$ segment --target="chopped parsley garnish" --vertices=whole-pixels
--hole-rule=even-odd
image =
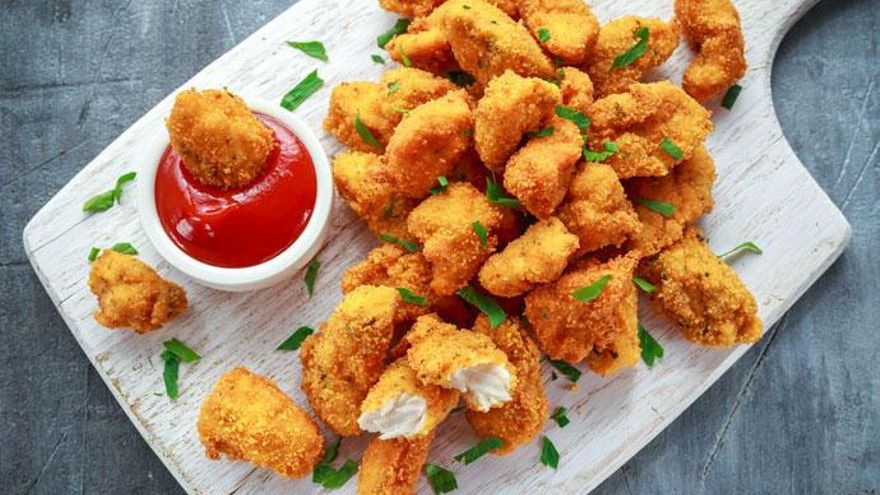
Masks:
[[[314,333],[313,329],[307,326],[301,326],[290,336],[277,347],[276,350],[281,350],[285,351],[292,350],[298,350],[307,337],[308,337]]]
[[[88,257],[88,261],[90,262],[94,262],[97,258],[100,253],[100,249],[96,247],[92,247],[89,253]]]
[[[124,186],[136,178],[136,172],[128,172],[117,179],[115,188],[92,197],[85,202],[83,206],[83,211],[91,213],[103,212],[109,209],[115,204],[120,203]]]
[[[474,462],[487,453],[492,450],[503,448],[504,444],[502,440],[496,437],[488,437],[479,442],[471,448],[453,457],[458,461],[466,465]]]
[[[318,484],[327,489],[335,489],[343,486],[358,472],[358,464],[349,458],[339,469],[335,469],[328,463],[321,463],[314,468],[312,479],[314,483]]]
[[[371,56],[371,60],[375,63],[380,65],[384,65],[385,61],[383,57],[377,54],[372,54]]]
[[[583,155],[586,161],[599,163],[606,160],[619,151],[619,148],[617,144],[612,142],[605,142],[603,146],[605,151],[599,152],[595,152],[588,149],[585,144],[583,150]]]
[[[664,138],[660,145],[660,146],[673,160],[677,161],[683,158],[684,154],[680,148],[672,141],[668,138]]]
[[[324,82],[318,75],[317,69],[308,75],[282,98],[280,106],[292,112],[323,86]]]
[[[397,288],[397,290],[401,296],[404,302],[418,305],[419,306],[425,306],[426,300],[424,297],[416,295],[407,288]]]
[[[488,234],[486,228],[478,221],[472,222],[472,228],[479,238],[481,243],[481,245],[484,250],[487,248]]]
[[[757,245],[753,242],[749,241],[750,242],[745,242],[724,253],[717,256],[720,258],[724,258],[732,255],[738,252],[742,251],[746,251],[751,252],[757,254],[763,254],[763,250]]]
[[[571,121],[576,125],[581,132],[584,132],[591,124],[591,120],[583,113],[575,109],[561,105],[557,105],[555,111],[556,115],[561,118]]]
[[[389,42],[396,36],[406,32],[411,21],[410,19],[401,18],[396,21],[394,26],[384,33],[377,37],[377,46],[384,49],[388,42]]]
[[[320,261],[316,258],[309,263],[304,279],[304,280],[309,297],[313,295],[316,278],[321,265]]]
[[[743,88],[739,84],[735,84],[729,88],[722,99],[721,106],[727,110],[731,110],[738,98]]]
[[[677,212],[677,207],[669,203],[661,201],[639,197],[637,199],[637,203],[665,217],[671,217]]]
[[[452,82],[458,86],[463,87],[468,87],[474,84],[477,80],[472,75],[464,71],[457,70],[459,71],[451,71],[447,72],[447,78]]]
[[[599,297],[612,277],[611,275],[604,275],[595,282],[589,285],[571,292],[571,296],[580,302],[589,302],[594,300]]]
[[[288,41],[286,45],[299,50],[311,57],[324,61],[328,61],[325,46],[320,41],[306,41],[302,42]]]
[[[540,28],[537,30],[537,34],[539,39],[542,43],[545,43],[550,40],[551,36],[549,29],[545,28]]]
[[[412,67],[412,63],[410,59],[405,52],[404,48],[402,45],[398,46],[398,53],[401,59],[401,62],[403,66],[408,68]]]
[[[400,84],[398,81],[394,81],[387,84],[387,95],[390,96],[397,92],[401,87],[401,82]]]
[[[449,183],[447,177],[440,175],[437,179],[439,185],[435,187],[430,190],[430,194],[435,195],[440,194],[448,188]]]
[[[553,469],[557,469],[559,462],[559,454],[552,442],[546,436],[542,436],[542,446],[540,460],[542,464]]]
[[[647,50],[649,43],[649,29],[646,27],[640,27],[634,34],[634,38],[638,40],[632,47],[622,54],[615,58],[611,66],[611,70],[628,66],[632,64],[642,56]]]
[[[120,243],[116,243],[110,248],[111,250],[122,254],[135,255],[139,254],[136,248],[131,244],[127,242]]]
[[[198,360],[202,357],[176,338],[162,343],[165,349],[159,356],[164,362],[163,379],[168,397],[173,400],[179,396],[178,382],[179,372],[179,366],[181,362],[191,363]]]
[[[400,239],[390,234],[386,233],[380,233],[379,237],[381,241],[391,244],[396,244],[403,248],[409,252],[416,252],[420,250],[420,245],[414,242]]]
[[[490,202],[508,208],[518,208],[520,205],[520,201],[514,198],[507,196],[502,188],[491,178],[487,178],[487,184],[486,195]]]
[[[442,494],[452,492],[458,488],[457,481],[454,473],[442,467],[428,462],[425,466],[425,473],[435,494]]]
[[[664,354],[664,350],[660,344],[650,335],[640,322],[638,324],[638,337],[640,342],[642,359],[648,367],[652,367],[656,360],[662,358]]]
[[[551,359],[547,361],[557,370],[568,378],[572,383],[576,383],[582,375],[582,372],[573,366],[566,362],[562,360],[553,360]]]
[[[568,425],[570,421],[567,416],[567,409],[564,407],[557,407],[550,417],[556,421],[560,428],[563,428]]]
[[[555,126],[549,126],[549,127],[535,131],[528,132],[526,135],[529,138],[544,137],[548,137],[552,135],[555,131]]]
[[[499,326],[506,320],[507,316],[504,310],[490,297],[477,292],[472,286],[469,285],[455,292],[457,295],[470,304],[474,306],[487,316],[490,323],[490,327],[493,329]]]
[[[632,279],[633,282],[638,288],[647,293],[651,293],[655,291],[655,286],[646,280],[642,278],[637,276],[633,276]]]
[[[381,149],[381,146],[375,137],[372,132],[361,120],[359,112],[357,112],[355,122],[355,127],[362,140],[367,144],[377,149]]]

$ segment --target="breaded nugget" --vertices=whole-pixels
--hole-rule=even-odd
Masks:
[[[637,251],[602,262],[593,258],[578,263],[554,283],[542,286],[529,293],[525,299],[525,314],[533,328],[539,347],[552,359],[561,359],[570,363],[576,363],[591,355],[614,347],[616,341],[626,340],[628,334],[637,334],[637,292],[631,279],[639,259]],[[606,276],[611,276],[598,298],[582,303],[572,295],[575,291],[593,285]]]
[[[395,190],[405,197],[420,199],[428,195],[430,190],[437,185],[438,176],[450,174],[458,162],[472,145],[472,139],[468,131],[473,130],[473,114],[470,107],[469,98],[464,90],[459,90],[414,108],[399,125],[390,140],[387,148],[386,157]]]
[[[724,91],[745,75],[747,64],[744,53],[745,49],[742,28],[737,10],[731,0],[675,0],[675,11],[687,38],[696,49],[697,54],[685,72],[683,80],[683,86],[686,92],[698,100],[704,101]]]
[[[594,102],[588,115],[592,120],[589,142],[590,150],[602,150],[605,142],[615,142],[620,150],[604,162],[613,167],[619,178],[666,175],[673,167],[692,156],[695,150],[715,127],[710,120],[710,112],[689,96],[680,88],[666,81],[653,83],[631,85],[626,93],[610,95]],[[674,157],[660,145],[667,139],[681,151],[681,157]]]
[[[197,423],[198,432],[208,458],[214,460],[218,459],[220,454],[224,454],[231,460],[244,460],[261,467],[266,467],[285,477],[300,478],[309,474],[321,458],[323,450],[323,437],[313,419],[270,380],[240,366],[222,375],[201,406]]]
[[[490,82],[486,88],[485,95],[479,100],[474,115],[474,136],[477,151],[485,166],[496,171],[502,171],[509,157],[515,152],[523,137],[527,132],[540,130],[543,124],[553,116],[557,105],[562,101],[559,88],[541,79],[522,77],[511,71],[507,71]]]
[[[579,254],[591,252],[608,246],[619,247],[628,239],[635,237],[641,230],[640,222],[632,206],[625,194],[624,189],[612,168],[604,164],[586,164],[576,173],[566,197],[558,212],[559,218],[569,231],[579,238]]]
[[[494,251],[498,243],[497,232],[504,222],[504,215],[499,206],[494,205],[481,193],[468,183],[451,183],[444,192],[428,198],[413,210],[407,221],[408,230],[423,244],[423,254],[432,266],[431,288],[439,295],[450,295],[467,284],[477,273],[481,265]],[[474,226],[478,222],[486,230],[486,241],[484,245]]]
[[[539,218],[547,218],[552,215],[565,196],[573,176],[575,165],[582,156],[583,139],[577,126],[568,120],[555,117],[548,124],[554,131],[547,137],[532,137],[510,158],[504,170],[504,187],[521,202],[522,206],[530,213]]]
[[[693,226],[685,231],[683,238],[654,257],[645,259],[639,268],[639,274],[657,287],[650,297],[654,307],[660,313],[678,325],[687,339],[697,344],[708,346],[730,346],[757,342],[761,338],[763,330],[762,323],[757,314],[757,305],[754,297],[739,278],[735,271],[714,254],[701,236],[701,231]]]
[[[437,75],[444,76],[449,72],[458,68],[458,64],[455,59],[450,45],[443,30],[437,25],[431,23],[431,18],[422,18],[414,20],[407,32],[395,37],[384,47],[391,59],[400,64],[404,64],[404,56],[408,59],[411,67],[421,69]]]
[[[415,487],[426,462],[430,445],[434,437],[433,433],[409,439],[405,438],[396,438],[388,440],[383,440],[377,437],[372,439],[365,450],[359,469],[357,495],[416,495]]]
[[[578,65],[582,63],[595,45],[599,32],[599,24],[597,18],[583,0],[521,0],[521,11],[523,20],[536,39],[541,40],[541,32],[550,37],[541,43],[546,50],[567,65]]]
[[[426,71],[415,68],[397,68],[386,71],[380,79],[380,84],[386,89],[385,108],[397,114],[398,123],[402,118],[404,111],[408,111],[433,100],[440,98],[457,89],[453,83],[444,77],[439,77]]]
[[[100,309],[94,313],[94,317],[99,324],[111,329],[124,327],[132,329],[138,333],[146,333],[157,329],[178,316],[187,308],[188,302],[184,289],[177,284],[161,278],[152,267],[132,256],[105,249],[97,260],[92,263],[88,281],[89,288],[97,296]]]
[[[479,277],[480,284],[489,292],[495,295],[506,297],[513,297],[521,295],[541,284],[553,282],[563,273],[570,259],[578,249],[578,238],[570,233],[558,218],[551,217],[533,224],[520,238],[513,241],[501,252],[490,257],[480,270]]]
[[[385,9],[402,15],[406,17],[419,17],[428,15],[437,7],[447,0],[379,0],[380,6]]]
[[[480,316],[475,323],[473,331],[490,337],[498,348],[505,353],[517,372],[517,385],[513,392],[511,401],[499,407],[485,412],[467,411],[465,416],[477,435],[483,438],[494,437],[501,439],[504,444],[503,448],[492,451],[497,455],[506,455],[532,440],[542,429],[547,419],[548,404],[542,381],[541,365],[541,353],[528,336],[522,324],[517,320],[509,320],[494,329],[490,328],[488,320],[485,316]]]
[[[405,338],[412,345],[407,353],[408,363],[422,382],[456,390],[462,393],[468,407],[478,411],[486,411],[510,401],[512,392],[517,386],[516,370],[502,351],[497,348],[490,337],[467,330],[460,330],[453,325],[442,322],[434,315],[427,315],[419,318]]]
[[[679,44],[681,27],[674,18],[668,24],[657,18],[647,18],[632,16],[626,16],[611,21],[600,28],[598,39],[585,65],[586,70],[595,86],[597,98],[626,91],[628,86],[637,82],[652,69],[661,65],[669,58]],[[633,63],[624,67],[612,68],[614,60],[630,50],[638,41],[635,37],[636,32],[643,27],[648,28],[649,38],[647,50]]]
[[[395,317],[401,303],[399,292],[391,287],[361,286],[346,295],[319,332],[307,338],[301,347],[300,356],[303,371],[302,388],[317,416],[340,436],[357,436],[361,431],[357,424],[361,402],[385,370],[385,360],[393,338]]]
[[[564,67],[561,70],[563,76],[560,85],[561,94],[564,106],[577,110],[585,114],[587,113],[594,100],[594,87],[590,78],[587,74],[576,68],[572,67]]]
[[[712,189],[716,176],[714,163],[705,146],[701,145],[696,148],[692,157],[676,167],[668,176],[653,178],[636,178],[628,180],[625,185],[627,193],[636,205],[635,210],[642,225],[640,234],[634,237],[630,247],[640,250],[643,256],[651,256],[680,239],[686,227],[695,222],[703,215],[711,211],[714,204]],[[672,217],[667,217],[639,203],[644,199],[661,201],[675,206],[676,210]]]
[[[239,187],[251,182],[263,172],[267,159],[275,144],[272,131],[256,118],[243,100],[226,90],[207,90],[202,92],[192,89],[179,93],[166,123],[172,147],[181,158],[186,169],[201,183],[220,188]]]

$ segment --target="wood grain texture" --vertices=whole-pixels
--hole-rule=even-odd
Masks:
[[[210,486],[209,492],[228,490],[244,479],[243,492],[295,486],[240,464],[209,463],[201,457],[192,427],[197,406],[216,376],[233,364],[243,363],[277,378],[285,389],[298,395],[295,356],[268,352],[298,324],[320,321],[339,298],[337,284],[341,270],[366,250],[371,242],[343,206],[336,214],[337,235],[354,243],[331,242],[321,257],[326,266],[314,306],[305,301],[300,282],[246,296],[231,296],[189,286],[195,309],[172,329],[143,339],[99,329],[89,317],[95,304],[82,283],[87,268],[81,261],[91,244],[106,244],[124,237],[140,246],[147,260],[157,262],[138,229],[130,202],[97,218],[83,218],[70,205],[79,203],[136,157],[131,146],[168,111],[168,99],[128,131],[45,207],[28,229],[27,240],[34,265],[78,339],[148,439],[185,486]],[[802,168],[782,138],[769,100],[769,66],[776,42],[799,10],[789,3],[740,2],[746,25],[761,26],[747,32],[753,69],[745,80],[746,90],[733,115],[720,115],[710,146],[719,162],[718,209],[705,223],[713,246],[719,249],[738,243],[745,233],[769,251],[767,256],[738,261],[737,268],[757,294],[765,320],[773,322],[836,256],[847,233],[847,225]],[[566,456],[559,473],[551,476],[535,465],[536,449],[525,448],[514,457],[469,467],[458,479],[470,490],[488,490],[496,475],[526,491],[543,486],[578,490],[593,486],[658,432],[746,349],[729,352],[707,351],[689,346],[655,320],[650,321],[667,348],[666,363],[693,362],[692,369],[662,364],[649,373],[644,368],[609,381],[591,379],[574,395],[551,383],[551,402],[570,406],[575,422],[586,426],[576,434],[549,432]],[[227,85],[236,90],[276,99],[312,66],[280,46],[283,39],[305,36],[294,20],[308,18],[290,11],[211,66],[193,81],[200,86]],[[311,27],[315,36],[328,32],[341,14],[358,15],[358,22],[344,23],[337,43],[327,43],[332,57],[355,46],[370,47],[378,29],[365,32],[345,31],[353,26],[386,26],[391,17],[359,2],[344,2],[328,6],[307,2],[295,8],[316,8]],[[151,393],[161,389],[157,347],[173,332],[206,354],[205,361],[183,371],[182,399],[172,405]],[[338,56],[352,59],[322,67],[322,74],[331,85],[343,79],[376,77],[378,73],[365,50]],[[449,423],[431,456],[444,460],[472,440],[463,422]],[[297,112],[317,126],[325,109],[328,89]],[[610,1],[598,11],[603,20],[635,9]],[[682,50],[670,65],[670,73],[679,73],[686,56]],[[654,7],[657,14],[668,14],[667,8]],[[338,148],[327,138],[328,151]],[[806,206],[801,198],[816,198]],[[291,67],[278,73],[276,66]],[[734,143],[748,143],[746,150]]]

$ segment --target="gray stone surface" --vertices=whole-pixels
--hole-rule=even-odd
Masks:
[[[126,2],[118,0],[0,0],[0,309],[0,485],[6,493],[181,493],[178,486],[128,421],[75,342],[25,260],[20,235],[27,220],[79,169],[161,98],[244,37],[289,6],[291,0]],[[875,357],[880,346],[880,256],[880,181],[878,151],[880,144],[880,0],[827,0],[804,18],[783,42],[775,68],[773,89],[782,125],[800,158],[854,224],[853,245],[767,336],[656,440],[608,480],[595,493],[673,493],[874,494],[880,489],[880,376]]]

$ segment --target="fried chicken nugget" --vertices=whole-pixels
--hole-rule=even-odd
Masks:
[[[747,64],[744,53],[745,49],[742,28],[738,12],[731,0],[675,0],[675,12],[682,25],[685,35],[698,52],[684,74],[683,85],[686,92],[698,100],[705,101],[724,91],[745,75]]]
[[[561,276],[571,258],[578,249],[578,238],[570,233],[558,218],[552,217],[534,224],[520,237],[509,244],[502,252],[492,255],[479,271],[479,283],[490,293],[504,297],[513,297],[521,295],[539,285],[552,282]]]
[[[358,476],[358,495],[416,495],[415,488],[423,467],[426,462],[430,445],[433,440],[434,432],[413,438],[396,438],[388,440],[383,440],[377,437],[372,439],[365,450],[361,463]]]
[[[511,401],[501,406],[485,412],[467,411],[466,417],[476,434],[482,438],[496,437],[502,440],[504,446],[492,453],[498,455],[506,455],[532,440],[542,429],[547,419],[548,404],[543,385],[540,362],[541,354],[536,345],[531,341],[521,323],[516,320],[509,320],[494,329],[490,328],[488,320],[485,316],[480,316],[475,323],[473,331],[490,337],[497,347],[506,354],[511,363],[517,369],[517,385],[513,392]]]
[[[510,401],[517,384],[516,370],[502,351],[485,335],[468,330],[460,330],[453,325],[445,323],[434,315],[427,315],[419,318],[405,338],[412,345],[407,353],[408,363],[423,383],[436,385],[461,392],[469,408],[484,412]]]
[[[406,17],[419,17],[428,15],[437,7],[447,0],[379,0],[380,6],[386,10],[398,13]]]
[[[625,194],[624,189],[612,168],[604,164],[589,164],[581,168],[574,177],[565,200],[559,209],[558,216],[567,229],[579,239],[578,255],[594,251],[608,246],[619,247],[627,240],[636,237],[641,229],[639,219]]]
[[[601,150],[606,142],[615,142],[620,150],[604,162],[613,167],[619,178],[664,176],[669,173],[672,168],[691,157],[696,149],[715,128],[710,120],[710,112],[689,96],[680,88],[666,81],[653,83],[631,85],[626,93],[610,95],[594,102],[588,114],[592,121],[589,143],[590,149]],[[661,146],[666,139],[681,151],[681,156],[675,158]]]
[[[643,260],[639,269],[640,275],[655,285],[656,289],[650,296],[655,309],[678,325],[687,339],[697,344],[708,346],[730,346],[757,342],[761,338],[763,331],[762,323],[757,314],[757,305],[754,297],[739,278],[734,270],[713,253],[701,236],[701,231],[695,227],[688,227],[683,238],[654,257]]]
[[[632,16],[626,16],[614,20],[604,25],[600,29],[597,41],[585,65],[586,70],[595,86],[597,96],[601,97],[626,91],[628,86],[637,82],[652,69],[661,65],[670,57],[679,44],[681,27],[674,18],[668,24],[657,18],[647,18]],[[643,27],[648,29],[649,37],[647,51],[629,66],[612,68],[614,60],[630,50],[638,42],[634,35]]]
[[[187,170],[201,183],[220,188],[239,187],[251,182],[263,172],[269,155],[275,145],[272,131],[255,116],[242,99],[226,90],[209,90],[202,92],[192,89],[179,93],[166,123],[172,147],[180,155]]]
[[[567,107],[572,108],[586,114],[594,100],[594,86],[589,76],[579,69],[572,67],[565,67],[561,69],[563,77],[561,81],[560,86],[563,104]]]
[[[490,203],[486,197],[468,183],[451,183],[444,192],[430,197],[417,206],[408,217],[407,224],[410,233],[422,243],[424,256],[432,265],[431,289],[439,295],[450,295],[467,284],[477,273],[485,260],[493,253],[498,243],[497,231],[504,223],[504,214],[499,207]],[[485,246],[474,226],[478,222],[486,230]]]
[[[417,18],[410,25],[407,32],[394,37],[385,48],[391,59],[400,64],[404,64],[404,55],[408,60],[411,67],[420,69],[442,76],[453,70],[458,69],[458,64],[455,59],[450,45],[445,34],[433,15],[426,18]]]
[[[583,140],[577,126],[568,120],[555,117],[549,122],[554,131],[549,136],[532,138],[511,157],[504,170],[504,187],[515,197],[519,199],[525,209],[538,218],[549,218],[564,198],[571,182],[575,166],[582,154]]]
[[[361,286],[346,295],[319,332],[307,338],[301,347],[300,356],[303,371],[302,380],[302,389],[318,417],[337,434],[344,436],[358,435],[361,431],[357,423],[361,402],[385,370],[385,360],[393,338],[395,318],[401,303],[399,292],[391,287]]]
[[[132,256],[105,249],[92,264],[88,280],[89,289],[98,297],[99,309],[94,313],[94,317],[99,324],[111,329],[125,327],[133,329],[136,333],[146,333],[160,328],[167,322],[179,316],[187,307],[188,303],[186,293],[182,287],[159,276],[152,267]]]
[[[545,29],[550,38],[542,42],[542,46],[550,53],[568,65],[578,65],[582,63],[595,45],[599,32],[599,24],[597,18],[583,0],[521,0],[521,10],[523,20],[536,39],[541,39],[541,34]]]
[[[640,258],[636,251],[604,262],[594,259],[588,259],[574,266],[554,283],[542,286],[529,293],[525,299],[525,314],[533,328],[538,345],[552,359],[560,359],[574,364],[595,353],[601,353],[628,341],[628,335],[637,335],[637,292],[631,279]],[[581,302],[574,297],[573,292],[596,283],[605,276],[610,276],[604,289],[597,298],[587,302]],[[619,367],[634,365],[636,361],[621,363]],[[630,359],[629,353],[619,355]]]
[[[700,145],[696,149],[692,157],[679,165],[667,176],[654,178],[636,178],[628,180],[625,186],[628,194],[636,204],[635,210],[642,225],[640,234],[634,238],[631,247],[638,250],[645,256],[651,256],[680,239],[686,227],[697,221],[700,217],[713,209],[714,203],[712,189],[716,176],[714,162],[704,145]],[[645,199],[661,201],[675,206],[676,212],[669,218],[637,202]]]
[[[485,95],[478,101],[474,116],[474,138],[479,155],[486,167],[498,172],[502,171],[510,156],[514,153],[527,132],[539,130],[554,114],[556,106],[561,102],[561,94],[559,88],[541,79],[520,76],[512,71],[505,71],[503,74],[492,80],[486,88]]]
[[[417,296],[425,298],[425,305],[406,303],[402,304],[398,312],[398,321],[413,321],[418,317],[430,312],[438,298],[429,288],[432,277],[431,266],[422,253],[409,253],[397,245],[385,244],[370,251],[364,261],[351,267],[344,273],[342,281],[342,292],[346,295],[361,285],[379,285],[407,289]]]
[[[285,477],[300,478],[309,474],[321,458],[323,450],[323,437],[313,419],[271,381],[242,367],[238,367],[226,373],[220,378],[201,406],[197,423],[197,428],[208,459],[216,460],[222,452],[231,460],[245,460],[258,466],[268,468]]]

